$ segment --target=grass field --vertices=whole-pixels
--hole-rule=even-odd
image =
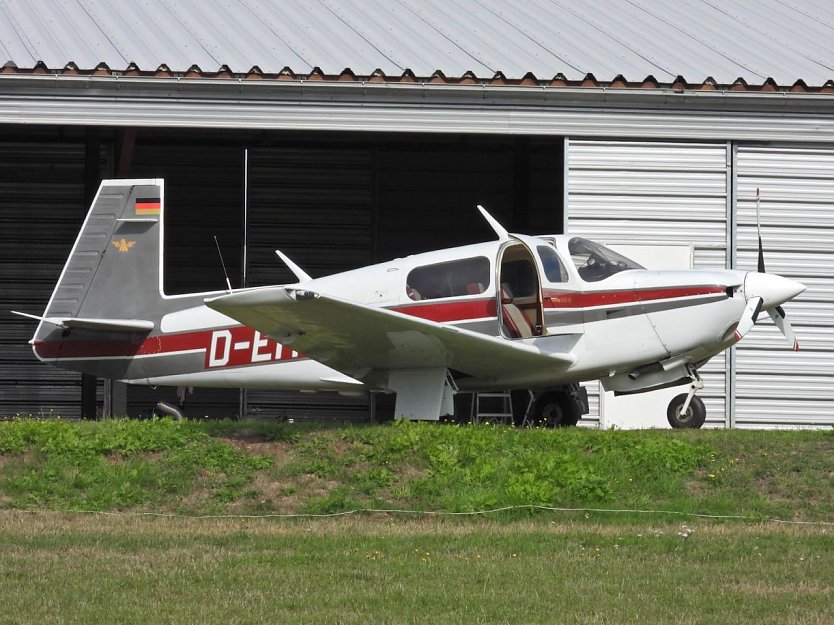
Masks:
[[[512,522],[420,520],[378,517],[304,521],[132,518],[7,511],[0,514],[0,622],[7,623],[394,623],[542,623],[831,624],[834,613],[834,544],[831,535],[820,528],[707,523],[615,525],[540,519]]]
[[[405,423],[379,426],[305,427],[274,423],[123,421],[80,423],[20,419],[0,423],[0,623],[267,623],[826,623],[834,623],[834,438],[833,432],[628,432],[573,430],[522,430],[490,426],[435,426]],[[669,514],[535,511],[525,508],[480,516],[350,515],[333,518],[231,518],[227,515],[334,514],[367,507],[466,513],[491,508],[529,504],[562,508],[667,510],[685,514],[742,515],[746,520],[716,520]],[[161,512],[185,516],[135,516]],[[771,519],[812,523],[783,525]]]

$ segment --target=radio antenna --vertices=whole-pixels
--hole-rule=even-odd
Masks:
[[[228,293],[232,294],[232,289],[229,278],[224,261],[217,237],[218,236],[214,235],[214,239],[220,260],[224,275],[228,291]]]

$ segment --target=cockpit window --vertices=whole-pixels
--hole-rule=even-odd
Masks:
[[[579,237],[569,240],[569,252],[581,278],[587,282],[599,282],[619,272],[634,269],[644,269],[641,265],[601,245]]]
[[[417,267],[409,273],[406,282],[406,288],[409,298],[416,301],[422,300],[471,295],[475,295],[485,292],[490,284],[490,262],[485,256],[471,258]]]
[[[552,247],[545,245],[538,245],[537,252],[541,260],[545,275],[549,282],[554,283],[568,282],[568,274],[556,251]]]

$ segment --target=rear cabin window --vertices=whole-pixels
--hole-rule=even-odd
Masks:
[[[408,274],[406,282],[406,288],[409,298],[416,301],[422,300],[475,295],[485,292],[490,285],[490,262],[485,256],[471,258],[417,267]]]

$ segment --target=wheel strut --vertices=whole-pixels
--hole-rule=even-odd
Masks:
[[[691,402],[697,391],[702,389],[704,385],[703,381],[695,368],[691,363],[685,366],[691,380],[687,397],[680,410],[678,415],[683,416],[689,408]]]

